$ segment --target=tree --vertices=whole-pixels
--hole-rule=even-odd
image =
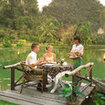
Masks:
[[[37,34],[40,42],[44,42],[42,43],[49,42],[56,42],[58,39],[57,31],[59,30],[59,27],[61,27],[59,22],[54,18],[49,18],[45,20],[37,29]]]
[[[103,13],[100,11],[103,11],[103,6],[96,0],[53,0],[53,1],[48,7],[44,7],[43,11],[43,15],[44,14],[49,17],[52,16],[56,18],[59,22],[63,22],[65,24],[76,24],[80,21],[81,22],[90,21],[92,23],[92,27],[93,31],[95,31],[102,25],[104,24],[101,21],[100,15]],[[103,18],[105,18],[104,16]]]

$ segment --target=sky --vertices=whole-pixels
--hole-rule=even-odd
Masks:
[[[99,0],[100,1],[105,7],[105,0]]]
[[[38,2],[38,6],[40,11],[42,11],[44,6],[48,6],[51,2],[53,0],[37,0]]]
[[[46,6],[48,6],[51,2],[53,0],[37,0],[38,2],[38,6],[40,11],[43,11],[43,7]],[[105,0],[99,0],[101,4],[102,3],[105,7]]]

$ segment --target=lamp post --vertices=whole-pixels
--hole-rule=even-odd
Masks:
[[[104,54],[104,62],[105,60],[105,52]]]

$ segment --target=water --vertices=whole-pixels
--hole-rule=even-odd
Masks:
[[[0,48],[0,90],[5,90],[10,88],[10,79],[11,75],[10,73],[10,69],[3,69],[3,66],[13,64],[21,61],[25,61],[26,58],[28,54],[31,50],[29,47],[23,47],[19,49],[15,48]],[[83,64],[85,64],[89,62],[94,62],[93,71],[93,77],[98,78],[105,78],[105,64],[103,56],[105,52],[105,46],[99,47],[95,46],[94,48],[94,46],[92,47],[90,49],[90,47],[86,50],[84,52],[83,60]],[[54,46],[54,51],[52,52],[56,53],[57,59],[58,60],[60,58],[65,58],[65,61],[69,62],[67,63],[72,63],[72,59],[71,61],[67,56],[68,51],[69,53],[69,47],[67,46]],[[45,46],[44,46],[40,48],[40,52],[38,54],[39,59],[45,52]],[[17,71],[16,72],[16,80],[21,74],[21,72]],[[88,102],[88,105],[92,105],[91,103],[92,103],[90,99],[90,104]],[[85,71],[85,70],[83,70],[82,72],[84,75]],[[86,105],[86,104],[87,103],[83,104]]]

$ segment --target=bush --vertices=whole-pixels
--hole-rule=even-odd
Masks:
[[[8,47],[12,47],[12,44],[11,43],[7,41],[8,42],[4,42],[3,45],[3,47],[7,48]]]
[[[19,48],[20,48],[24,45],[20,43],[20,44],[15,45]]]

